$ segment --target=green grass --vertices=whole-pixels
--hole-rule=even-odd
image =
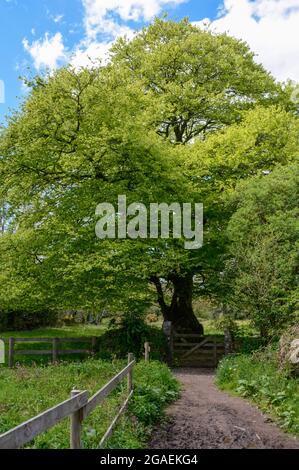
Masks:
[[[118,360],[108,361],[89,359],[82,362],[62,363],[44,366],[19,366],[13,369],[0,367],[0,433],[4,432],[54,405],[66,400],[70,395],[71,389],[88,390],[90,394],[94,393],[106,383],[118,372],[123,368],[126,362]],[[107,448],[141,448],[145,446],[152,425],[163,418],[163,411],[166,405],[178,396],[178,384],[168,368],[163,364],[156,362],[145,363],[141,361],[134,369],[134,383],[135,391],[127,414],[122,418],[113,435],[107,444]],[[96,448],[110,423],[116,414],[127,393],[126,386],[126,379],[84,422],[83,429],[83,443],[85,448]],[[67,418],[47,432],[39,436],[26,447],[32,448],[69,448],[69,423]]]
[[[53,327],[41,328],[33,330],[0,332],[0,337],[7,338],[11,336],[18,337],[65,337],[88,336],[102,336],[107,330],[110,319],[105,317],[100,325],[78,324],[69,326]],[[253,336],[259,333],[252,327],[249,320],[237,320],[236,322],[239,328],[241,336]],[[218,328],[217,327],[214,320],[204,319],[199,318],[199,321],[203,324],[204,328],[205,334],[223,334],[223,331]],[[149,323],[151,327],[162,328],[162,320],[161,318],[156,322]]]
[[[287,373],[279,370],[277,358],[277,351],[269,347],[251,354],[242,354],[233,356],[223,359],[218,367],[217,374],[217,385],[222,389],[236,395],[248,398],[258,405],[260,409],[266,412],[286,431],[299,435],[299,379],[294,377],[289,377]]]
[[[123,343],[124,337],[119,335],[120,332],[108,330],[110,318],[105,318],[100,325],[91,325],[77,324],[69,326],[41,328],[28,331],[12,331],[0,333],[0,337],[7,338],[11,336],[16,337],[36,338],[40,337],[59,338],[93,336],[98,337],[96,349],[97,350],[96,359],[112,360],[117,358],[124,357],[130,346]],[[15,362],[23,365],[38,364],[42,364],[47,365],[51,359],[51,343],[18,343],[14,346],[16,351]],[[260,347],[261,341],[254,329],[247,320],[237,320],[238,330],[238,334],[236,339],[238,343],[238,351],[247,352]],[[157,360],[166,359],[166,350],[165,339],[161,331],[162,322],[160,318],[158,322],[150,323],[149,328],[149,335],[147,339],[151,344],[151,358]],[[199,319],[204,327],[205,335],[223,335],[223,331],[221,331],[214,320],[203,319]],[[26,356],[18,354],[17,351],[22,349],[49,349],[49,355],[45,356],[37,355]],[[75,343],[64,342],[59,345],[59,349],[88,349],[91,345],[79,341]],[[75,359],[87,359],[86,354],[77,354],[59,356],[65,361],[72,361]],[[135,351],[135,354],[140,356],[140,352]],[[6,347],[6,359],[8,349]],[[141,355],[142,353],[142,344],[141,346]]]
[[[138,359],[144,356],[143,343],[146,339],[151,345],[151,359],[156,360],[165,360],[166,356],[166,347],[165,338],[161,329],[148,324],[148,330],[144,337],[139,344],[138,340],[143,336],[136,331],[129,344],[127,331],[121,331],[118,326],[114,329],[109,329],[109,325],[110,319],[105,319],[100,326],[92,325],[77,324],[71,326],[40,328],[36,330],[0,332],[0,338],[6,339],[6,365],[8,361],[8,337],[23,338],[30,338],[33,342],[35,338],[78,338],[78,341],[71,342],[65,341],[59,344],[59,350],[72,349],[91,349],[91,343],[79,340],[82,337],[89,337],[96,336],[95,357],[99,359],[112,360],[125,357],[128,351],[133,352]],[[15,364],[29,365],[34,363],[47,365],[51,359],[52,351],[52,343],[44,343],[38,342],[15,343]],[[45,349],[49,350],[49,355],[20,355],[18,351],[27,349],[34,350]],[[85,359],[88,357],[85,353],[81,354],[76,353],[69,355],[63,354],[58,358],[67,361],[71,361],[75,359]]]
[[[69,338],[67,337],[75,338],[96,336],[101,338],[107,330],[107,325],[106,322],[99,326],[81,324],[77,325],[58,327],[39,328],[39,329],[24,331],[12,331],[0,333],[0,338],[7,338],[11,336],[17,338],[40,338]],[[40,343],[15,343],[15,364],[27,365],[34,364],[47,365],[51,359],[52,353],[52,343]],[[59,350],[68,349],[90,349],[91,345],[92,344],[80,341],[76,342],[65,342],[59,344]],[[42,356],[40,355],[20,355],[17,351],[27,349],[34,350],[45,349],[49,349],[49,355]],[[71,361],[79,359],[85,359],[89,356],[85,354],[74,354],[59,356],[65,361]],[[7,363],[8,351],[8,347],[6,347],[6,365]],[[103,349],[98,346],[97,349]],[[100,357],[99,353],[96,357]]]
[[[69,337],[100,336],[104,334],[107,330],[108,324],[108,320],[106,319],[99,325],[88,325],[81,324],[69,326],[53,327],[41,328],[33,330],[19,331],[15,331],[1,332],[0,337],[7,338],[11,336],[20,338],[25,337],[31,338],[38,337]]]
[[[236,320],[236,323],[238,327],[238,337],[254,336],[258,335],[258,333],[256,329],[252,326],[249,320]],[[202,324],[203,325],[205,334],[210,335],[223,335],[223,330],[218,327],[216,321],[211,319],[199,319],[199,320]]]
[[[201,318],[199,315],[198,318],[199,322],[203,325],[204,329],[204,333],[207,335],[223,335],[223,330],[219,329],[216,324],[215,320],[211,319]],[[236,324],[238,325],[239,331],[239,337],[252,336],[256,336],[260,333],[254,328],[249,320],[236,320]],[[162,324],[163,322],[161,318],[156,322],[149,323],[150,325],[158,328],[162,328]]]

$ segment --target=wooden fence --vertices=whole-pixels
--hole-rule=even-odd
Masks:
[[[102,447],[106,441],[111,435],[118,420],[126,408],[133,393],[133,369],[135,364],[135,360],[132,353],[128,353],[128,365],[92,396],[89,399],[89,393],[85,390],[83,391],[73,390],[69,399],[45,411],[31,419],[10,430],[5,433],[0,435],[0,449],[16,449],[22,447],[36,437],[54,426],[64,419],[70,416],[70,449],[78,449],[82,448],[81,433],[84,419],[99,405],[104,401],[106,397],[110,394],[125,377],[127,378],[128,395],[100,442],[98,447]]]
[[[52,361],[55,363],[60,355],[83,354],[91,354],[95,352],[97,337],[93,336],[94,337],[75,337],[53,338],[34,338],[36,337],[28,338],[21,338],[9,337],[8,339],[4,338],[0,338],[6,343],[8,343],[8,366],[13,367],[16,355],[48,355],[52,356]],[[52,345],[51,349],[22,349],[22,350],[15,348],[17,343],[47,343]],[[64,349],[59,349],[59,346],[64,343],[87,343],[90,348]]]

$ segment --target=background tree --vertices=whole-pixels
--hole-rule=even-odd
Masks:
[[[233,200],[236,209],[228,225],[228,235],[231,242],[230,249],[231,256],[226,265],[225,280],[228,284],[228,304],[235,310],[246,313],[251,318],[263,337],[268,338],[277,333],[279,329],[292,322],[298,313],[299,301],[298,291],[299,279],[299,209],[298,205],[299,195],[299,169],[298,160],[285,168],[277,167],[271,174],[257,177],[251,181],[239,185]]]

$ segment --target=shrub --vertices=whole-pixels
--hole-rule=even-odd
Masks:
[[[149,327],[146,323],[144,314],[137,312],[125,312],[122,317],[119,317],[119,322],[113,321],[111,322],[109,328],[108,336],[114,338],[113,344],[116,344],[116,349],[121,356],[125,355],[128,352],[133,352],[136,358],[140,358],[143,353],[144,342],[148,339]]]
[[[167,366],[155,361],[148,363],[142,362],[138,364],[136,371],[136,378],[137,384],[130,408],[131,411],[138,420],[140,422],[147,426],[155,424],[159,420],[166,405],[178,397],[179,391],[179,385]]]
[[[218,330],[222,331],[228,329],[233,335],[237,335],[239,331],[238,325],[234,319],[229,315],[225,314],[221,314],[215,321],[215,325]]]
[[[105,351],[105,358],[112,354],[115,357],[124,357],[128,352],[132,352],[138,360],[144,355],[144,343],[149,340],[151,347],[151,357],[157,359],[164,360],[166,357],[167,346],[165,337],[161,329],[149,325],[145,320],[145,313],[132,310],[123,314],[116,319],[111,320],[108,331],[102,336],[99,347],[99,351],[102,358]]]
[[[270,413],[285,430],[295,433],[299,435],[299,383],[298,379],[289,377],[283,371],[279,370],[279,366],[277,346],[270,345],[266,348],[261,349],[251,355],[242,354],[228,357],[222,360],[218,367],[217,374],[217,383],[220,388],[241,396],[252,399],[263,411]]]
[[[0,314],[0,328],[2,331],[23,330],[34,330],[32,329],[48,326],[55,326],[57,322],[58,318],[58,314],[55,310],[45,309],[43,310],[23,310],[1,311]]]

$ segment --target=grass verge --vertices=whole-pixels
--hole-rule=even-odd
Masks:
[[[0,368],[0,434],[41,412],[68,398],[72,389],[88,390],[91,394],[95,392],[123,368],[125,362],[120,360],[108,361],[89,359],[83,362],[59,363],[55,365],[40,366],[18,366],[14,369]],[[128,411],[121,420],[113,435],[107,443],[107,448],[141,448],[145,446],[153,425],[163,418],[164,407],[178,396],[179,387],[177,382],[166,365],[154,361],[149,363],[140,361],[134,369],[134,381],[135,391]],[[126,380],[84,421],[83,430],[83,443],[85,448],[97,448],[99,442],[118,410],[126,395]],[[51,448],[60,449],[69,447],[69,421],[66,419],[47,432],[39,436],[26,447],[32,448]]]
[[[284,430],[299,435],[299,379],[294,377],[289,377],[286,372],[280,371],[278,366],[277,353],[275,349],[269,347],[255,352],[250,355],[244,354],[236,355],[223,359],[218,367],[216,380],[219,388],[239,396],[248,398],[254,402],[262,410],[268,413],[280,426]]]

